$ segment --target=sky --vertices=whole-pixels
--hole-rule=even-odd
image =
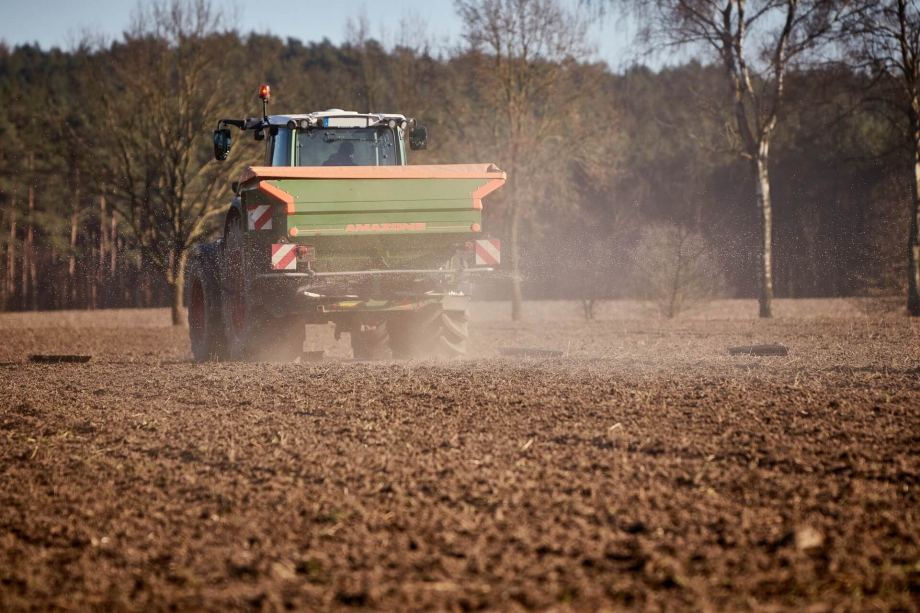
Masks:
[[[371,22],[371,35],[379,39],[384,30],[394,31],[402,17],[420,18],[428,24],[429,34],[442,46],[458,41],[461,27],[451,0],[387,0],[383,2],[365,2],[358,0],[319,1],[315,0],[281,0],[245,3],[241,1],[213,0],[216,5],[238,11],[238,29],[244,32],[254,31],[297,38],[305,42],[327,39],[339,44],[345,36],[347,22],[365,11]],[[0,39],[10,46],[37,42],[44,50],[55,46],[66,49],[85,32],[104,35],[111,39],[120,37],[138,3],[134,0],[0,0]],[[615,69],[629,63],[631,28],[610,17],[602,19],[592,17],[591,39],[597,50],[597,57]],[[579,0],[562,0],[577,7]]]

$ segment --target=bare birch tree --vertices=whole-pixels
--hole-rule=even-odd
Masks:
[[[865,0],[847,21],[846,29],[855,50],[856,59],[860,67],[868,67],[881,83],[880,90],[888,94],[887,101],[904,120],[894,122],[899,128],[901,137],[911,153],[912,172],[911,197],[909,201],[909,222],[907,246],[907,311],[910,316],[920,316],[920,7],[916,0]]]
[[[807,54],[827,42],[846,14],[847,4],[830,0],[627,0],[643,21],[642,36],[651,49],[687,48],[716,54],[722,65],[732,99],[734,116],[726,135],[733,149],[748,162],[754,185],[761,226],[759,297],[760,317],[771,317],[773,296],[772,243],[773,216],[769,168],[771,142],[781,115],[786,85],[786,77],[790,67],[807,59]]]

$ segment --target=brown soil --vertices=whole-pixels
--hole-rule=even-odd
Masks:
[[[330,359],[309,364],[191,364],[185,329],[170,329],[165,312],[0,315],[0,610],[304,610],[459,611],[483,610],[920,611],[920,322],[840,301],[780,304],[773,321],[757,321],[753,302],[725,303],[672,322],[646,317],[637,305],[607,305],[596,323],[579,321],[577,303],[532,305],[529,323],[505,322],[506,305],[477,305],[472,344],[479,358],[456,362],[359,364],[334,359],[348,357],[347,338],[336,344],[328,327],[311,329],[311,342]],[[501,346],[534,346],[564,350],[564,358],[511,360],[496,357]],[[730,357],[728,346],[777,342],[792,348],[787,357]],[[89,364],[31,364],[28,353],[93,353]]]

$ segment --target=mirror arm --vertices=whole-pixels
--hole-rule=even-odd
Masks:
[[[269,127],[269,123],[262,118],[250,118],[242,122],[244,125],[240,128],[243,130],[260,130]]]
[[[228,119],[220,119],[217,126],[217,129],[220,129],[222,124],[234,126],[241,130],[246,130],[246,120]]]
[[[269,128],[270,124],[263,118],[250,118],[245,120],[233,119],[220,119],[218,122],[217,129],[220,129],[222,125],[228,125],[236,127],[241,131],[250,130],[259,130]]]

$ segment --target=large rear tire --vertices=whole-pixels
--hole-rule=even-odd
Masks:
[[[466,356],[467,352],[469,333],[469,310],[456,311],[444,310],[437,306],[430,306],[419,310],[408,317],[398,322],[394,321],[390,332],[390,347],[393,357],[399,359],[422,359],[436,357],[450,358]]]
[[[258,303],[246,284],[243,232],[241,216],[235,215],[228,221],[224,244],[224,265],[221,276],[223,282],[222,303],[223,320],[227,351],[230,359],[287,362],[293,361],[302,355],[305,336],[305,323],[296,317],[275,317]]]
[[[228,220],[225,232],[223,266],[221,270],[222,291],[222,308],[227,348],[230,359],[237,360],[249,359],[255,349],[258,323],[265,319],[258,316],[248,295],[246,282],[244,252],[244,241],[241,215],[232,215]]]
[[[221,294],[219,281],[218,248],[217,244],[204,244],[195,248],[190,255],[185,273],[187,293],[189,302],[188,309],[189,333],[193,357],[196,362],[204,362],[214,360],[226,360],[227,352],[221,303]]]

